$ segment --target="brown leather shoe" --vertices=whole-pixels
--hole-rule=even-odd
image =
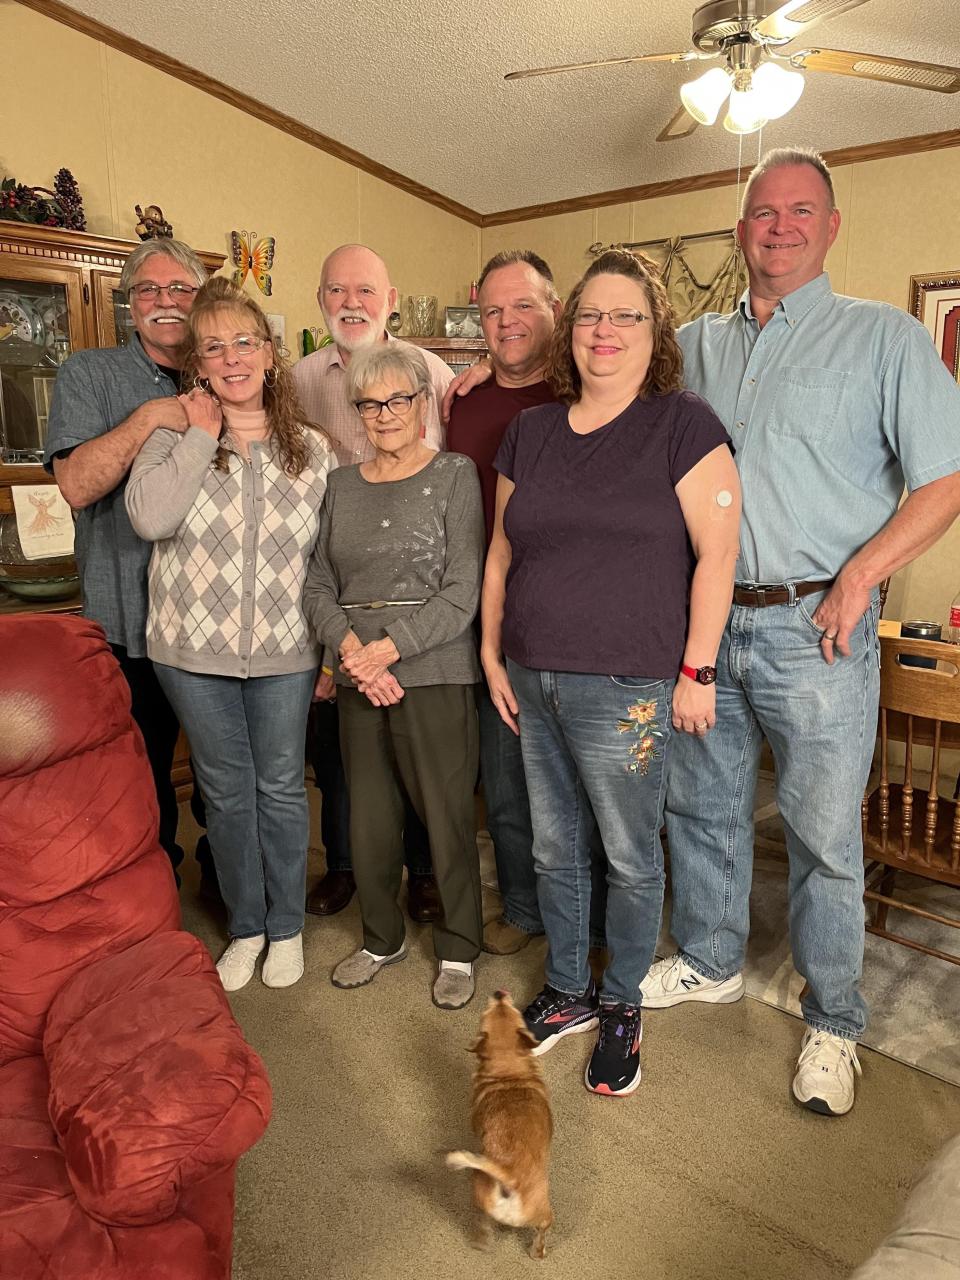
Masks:
[[[351,871],[333,869],[328,871],[314,887],[306,899],[306,911],[312,914],[323,915],[333,915],[343,910],[350,903],[355,891],[355,880]]]
[[[502,918],[498,917],[484,925],[482,944],[483,951],[490,954],[499,955],[514,954],[530,943],[532,935],[512,925]]]
[[[442,906],[436,881],[433,875],[408,876],[408,914],[413,921],[420,923],[430,923],[440,919],[442,915]]]

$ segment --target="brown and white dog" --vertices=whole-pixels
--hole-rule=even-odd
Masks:
[[[485,1248],[490,1243],[491,1227],[488,1218],[508,1227],[534,1226],[536,1232],[529,1251],[533,1258],[544,1258],[546,1245],[545,1234],[554,1221],[548,1194],[548,1160],[553,1125],[548,1096],[537,1058],[531,1052],[536,1043],[506,991],[497,991],[482,1016],[479,1037],[471,1048],[478,1058],[472,1089],[471,1125],[481,1142],[483,1155],[458,1150],[445,1156],[450,1168],[473,1170],[473,1196],[481,1214],[477,1243]]]

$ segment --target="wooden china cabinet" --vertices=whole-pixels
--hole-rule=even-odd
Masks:
[[[71,353],[86,348],[126,345],[132,332],[129,303],[117,287],[126,257],[140,243],[67,230],[0,220],[0,559],[3,554],[3,521],[14,519],[13,486],[50,483],[52,479],[40,464],[54,380],[60,366]],[[64,599],[54,583],[18,582],[5,577],[0,592],[0,616],[35,611],[78,612],[81,602],[78,586]],[[173,767],[174,782],[186,789],[191,783],[186,740],[181,737]],[[223,254],[202,252],[198,255],[211,275],[226,261]]]

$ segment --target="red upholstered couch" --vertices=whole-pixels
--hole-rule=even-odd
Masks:
[[[16,1280],[224,1280],[230,1276],[235,1162],[262,1135],[270,1116],[271,1092],[264,1068],[236,1024],[206,949],[182,930],[172,870],[157,840],[157,808],[142,739],[130,716],[129,692],[98,626],[79,618],[34,615],[0,619],[0,1276]]]

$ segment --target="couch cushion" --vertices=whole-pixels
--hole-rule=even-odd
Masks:
[[[90,959],[114,951],[179,924],[179,908],[172,869],[157,840],[158,814],[155,791],[141,734],[130,716],[130,692],[100,627],[86,619],[45,615],[0,619],[0,850],[0,1063],[39,1052],[44,1016],[58,987]]]
[[[135,862],[68,895],[30,906],[0,910],[0,1017],[0,1063],[40,1052],[47,1011],[54,996],[66,980],[100,958],[125,949],[158,929],[171,930],[179,925],[179,905],[174,891],[170,861],[159,847]]]
[[[172,1280],[230,1280],[234,1177],[232,1168],[184,1191],[177,1215],[149,1228],[108,1226],[87,1215],[74,1196],[63,1155],[47,1115],[48,1081],[43,1057],[23,1058],[0,1067],[0,1275],[17,1280]]]
[[[50,1118],[60,1139],[74,1191],[87,1212],[105,1222],[134,1225],[161,1221],[176,1210],[184,1189],[229,1166],[260,1137],[270,1116],[271,1096],[265,1069],[236,1024],[209,954],[197,939],[179,931],[154,936],[119,954],[96,962],[69,981],[51,1005],[43,1045],[50,1076]]]

